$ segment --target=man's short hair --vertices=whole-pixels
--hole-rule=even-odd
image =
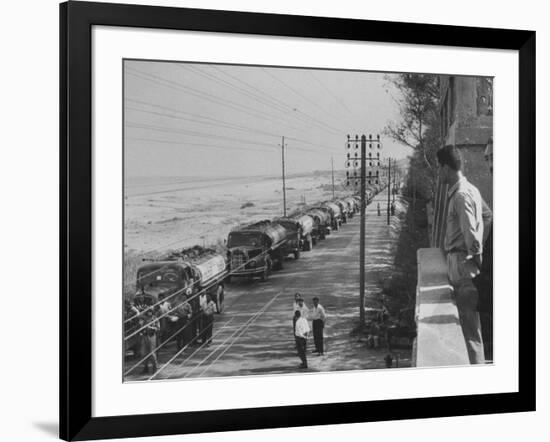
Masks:
[[[442,148],[438,150],[436,154],[438,162],[442,166],[448,165],[453,171],[458,171],[462,169],[462,158],[459,149],[452,145],[447,145]]]
[[[301,315],[301,314],[300,310],[295,310],[295,317],[300,317]]]
[[[313,296],[313,301],[319,301],[319,297],[315,296],[314,298]]]

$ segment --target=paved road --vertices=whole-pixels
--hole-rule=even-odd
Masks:
[[[163,369],[155,379],[195,377],[205,377],[302,372],[298,367],[300,362],[295,352],[292,331],[292,309],[294,292],[299,291],[305,297],[306,303],[311,308],[313,295],[318,295],[328,317],[325,332],[326,352],[324,356],[312,355],[313,345],[312,338],[308,342],[308,371],[326,371],[383,368],[386,351],[367,349],[363,340],[349,334],[357,323],[359,312],[359,214],[315,246],[311,252],[303,252],[299,260],[289,258],[285,263],[283,270],[273,272],[267,282],[238,279],[226,286],[225,312],[216,316],[213,343],[209,348],[189,348]],[[367,208],[367,293],[376,291],[385,272],[389,272],[393,259],[391,246],[396,237],[386,223],[385,209],[387,200],[387,192],[381,192]],[[176,353],[173,342],[159,353],[160,367]],[[126,380],[140,380],[148,377],[132,373]],[[382,216],[377,216],[377,202],[382,207]],[[400,366],[406,366],[410,364],[407,358],[401,360]]]

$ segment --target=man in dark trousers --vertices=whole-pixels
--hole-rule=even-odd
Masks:
[[[493,360],[493,286],[493,243],[492,224],[484,235],[486,238],[483,249],[483,257],[480,274],[474,279],[474,283],[478,289],[479,295],[478,307],[481,323],[485,354],[486,359]],[[485,158],[488,169],[491,175],[493,174],[493,140],[491,136],[487,143],[485,151]]]
[[[306,353],[307,343],[307,339],[309,331],[309,326],[306,319],[301,316],[300,310],[296,310],[294,316],[296,320],[294,329],[295,329],[294,333],[296,338],[296,342],[298,353],[302,363],[298,368],[308,368],[307,361]]]
[[[146,327],[138,334],[140,335],[141,349],[141,355],[144,356],[148,355],[144,362],[144,367],[142,373],[143,374],[149,373],[149,364],[151,364],[152,372],[155,373],[157,369],[157,357],[156,352],[157,338],[157,334],[160,328],[157,320],[151,308],[144,313],[144,317],[140,321],[140,327]]]
[[[319,298],[314,296],[313,301],[313,307],[310,312],[310,318],[312,321],[313,335],[315,348],[315,352],[319,355],[323,355],[324,351],[323,332],[326,320],[325,310],[322,305],[319,304]]]
[[[191,322],[193,315],[193,311],[191,306],[187,300],[187,295],[183,294],[178,300],[178,304],[175,310],[175,315],[178,319],[177,326],[179,329],[177,336],[177,349],[180,350],[185,346],[187,346],[191,341],[193,337],[193,330],[191,330],[192,323]]]
[[[202,333],[203,335],[202,339],[204,345],[209,346],[212,342],[212,336],[214,319],[214,315],[217,310],[216,303],[212,299],[211,295],[207,294],[206,300],[206,304],[203,308],[202,313],[202,319],[203,323],[202,325],[203,329]]]
[[[448,145],[437,151],[436,155],[440,166],[439,173],[441,181],[449,186],[447,194],[448,213],[446,221],[444,248],[446,253],[449,279],[453,287],[460,320],[471,364],[481,364],[485,362],[484,350],[478,306],[478,291],[472,280],[479,275],[482,263],[483,247],[492,217],[492,213],[483,200],[478,189],[466,179],[462,172],[462,158],[459,151],[455,146]]]

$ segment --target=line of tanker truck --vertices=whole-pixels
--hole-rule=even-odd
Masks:
[[[147,304],[158,303],[160,293],[165,297],[174,297],[183,292],[189,297],[201,291],[210,294],[218,307],[218,312],[223,311],[224,284],[236,277],[259,278],[263,281],[267,280],[272,270],[282,269],[286,257],[292,255],[299,260],[301,252],[310,251],[320,240],[324,240],[331,232],[336,231],[360,210],[360,198],[356,196],[349,196],[301,208],[286,217],[280,217],[238,226],[230,231],[227,238],[225,255],[215,250],[198,246],[173,252],[154,260],[148,260],[137,268],[137,292]],[[375,195],[383,189],[380,185],[367,187],[365,204],[369,204]]]

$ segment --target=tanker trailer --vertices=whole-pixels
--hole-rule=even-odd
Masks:
[[[309,215],[300,215],[302,216],[295,217],[296,221],[300,224],[302,241],[302,250],[307,251],[312,250],[313,246],[312,232],[313,230],[314,222],[313,218]]]
[[[134,299],[134,305],[138,306],[141,299],[146,296],[151,299],[151,304],[156,304],[165,299],[175,311],[184,301],[183,295],[187,295],[187,299],[194,313],[199,311],[199,293],[208,293],[216,304],[218,314],[223,311],[224,297],[224,281],[228,274],[228,268],[225,257],[214,250],[195,246],[195,247],[174,252],[143,264],[137,269],[137,280],[136,284],[138,291]],[[161,339],[171,336],[175,339],[177,330],[181,329],[190,318],[183,318],[173,314],[168,314],[160,318],[161,328]]]
[[[342,224],[345,224],[350,217],[351,219],[349,208],[347,202],[346,202],[342,199],[337,199],[339,200],[334,200],[333,203],[339,206],[341,212],[341,216]]]
[[[318,240],[324,240],[327,234],[330,234],[331,227],[330,226],[330,215],[327,209],[323,210],[320,208],[312,208],[307,211],[306,215],[310,216],[314,220],[314,224],[312,230],[312,244],[315,245]]]
[[[348,206],[349,218],[352,218],[353,216],[357,211],[358,207],[356,206],[356,202],[354,198],[350,197],[345,197],[344,200]]]
[[[237,227],[229,233],[227,242],[228,254],[230,265],[230,277],[260,277],[264,282],[268,277],[272,269],[282,269],[284,256],[283,251],[284,245],[286,244],[288,232],[282,225],[273,223],[267,220],[256,223]]]
[[[311,233],[313,226],[313,220],[310,216],[304,215],[303,216],[291,217],[282,217],[274,219],[273,223],[282,225],[287,231],[288,235],[288,239],[283,248],[283,255],[286,256],[290,254],[294,255],[295,259],[299,259],[301,250],[307,251],[312,249],[312,240]]]
[[[342,215],[340,207],[336,204],[331,202],[327,202],[323,203],[323,207],[325,207],[329,210],[331,217],[331,225],[333,230],[337,231],[342,223]]]

